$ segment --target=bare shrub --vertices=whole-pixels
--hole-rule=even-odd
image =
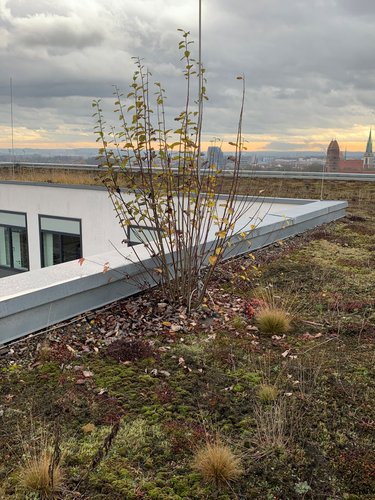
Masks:
[[[150,81],[150,74],[139,58],[135,59],[136,67],[129,93],[125,96],[115,87],[115,112],[119,115],[120,131],[112,127],[108,130],[104,119],[100,101],[94,101],[97,141],[101,143],[99,151],[100,163],[104,170],[101,180],[107,188],[119,223],[124,230],[126,243],[130,240],[130,230],[136,240],[131,252],[122,254],[126,260],[138,264],[143,271],[138,286],[147,287],[151,284],[160,284],[165,297],[172,303],[182,303],[189,310],[202,304],[209,283],[218,264],[229,251],[235,235],[239,241],[247,239],[259,221],[259,207],[253,219],[244,217],[250,206],[260,199],[238,196],[241,153],[245,149],[242,134],[242,121],[245,90],[244,77],[237,77],[242,83],[242,99],[235,141],[229,143],[233,149],[231,176],[225,180],[219,165],[208,160],[202,165],[202,142],[203,102],[207,99],[203,67],[192,58],[189,32],[182,32],[182,39],[179,46],[184,64],[183,74],[186,82],[186,96],[182,111],[175,118],[176,124],[169,126],[166,117],[166,92],[160,83],[156,82],[153,91]],[[147,265],[143,264],[144,248],[149,258]],[[227,188],[225,196],[220,195],[224,180]],[[196,99],[191,98],[197,92]]]

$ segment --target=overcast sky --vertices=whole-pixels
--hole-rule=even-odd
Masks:
[[[226,144],[236,130],[240,99],[240,83],[235,77],[242,73],[246,76],[246,99],[244,129],[251,150],[323,150],[334,136],[349,150],[363,150],[370,126],[374,124],[375,96],[375,0],[230,0],[203,0],[203,62],[207,70],[209,100],[205,107],[204,137],[207,142],[218,136]],[[0,147],[10,148],[10,119],[9,78],[13,79],[15,148],[95,147],[91,103],[94,98],[102,98],[110,119],[112,85],[116,84],[126,90],[133,70],[132,56],[141,56],[157,81],[161,81],[168,94],[169,116],[175,116],[183,108],[184,80],[181,76],[178,48],[180,37],[177,28],[191,31],[197,50],[198,14],[198,0],[24,0],[0,0]]]

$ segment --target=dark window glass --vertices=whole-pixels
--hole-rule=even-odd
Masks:
[[[79,235],[73,235],[48,232],[49,231],[42,231],[42,266],[46,267],[78,259],[82,256],[81,239]]]
[[[63,262],[63,259],[61,245],[61,235],[56,234],[52,234],[53,250],[53,264],[59,264]]]
[[[62,235],[63,262],[65,262],[81,258],[81,244],[80,237],[73,235]]]

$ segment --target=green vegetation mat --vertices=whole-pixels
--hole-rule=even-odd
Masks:
[[[225,263],[218,272],[203,309],[187,318],[184,309],[173,308],[155,291],[112,306],[0,350],[0,498],[35,500],[43,496],[22,484],[31,457],[40,455],[40,448],[62,451],[58,458],[63,475],[56,497],[70,499],[153,499],[157,500],[202,499],[375,499],[375,368],[375,184],[339,181],[325,184],[325,199],[348,199],[350,206],[347,218],[257,252],[252,256]],[[195,454],[207,442],[219,442],[230,447],[241,462],[242,475],[227,483],[206,484],[200,470],[192,467]],[[257,326],[257,309],[266,303],[287,313],[292,325],[288,333],[262,333]],[[276,181],[266,194],[313,198],[319,196],[320,183],[313,181]],[[265,187],[272,181],[255,180],[255,185],[243,185],[244,192]]]

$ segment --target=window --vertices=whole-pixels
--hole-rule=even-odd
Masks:
[[[29,261],[28,250],[27,231],[26,214],[6,211],[0,211],[0,267],[21,271],[25,271],[29,270]]]
[[[41,239],[41,249],[42,267],[45,267],[78,259],[82,256],[81,223],[80,219],[71,219],[41,215],[40,214],[39,219]]]
[[[128,228],[127,238],[128,242],[128,246],[134,246],[140,244],[154,241],[157,237],[157,232],[156,228],[148,226],[129,225]]]

